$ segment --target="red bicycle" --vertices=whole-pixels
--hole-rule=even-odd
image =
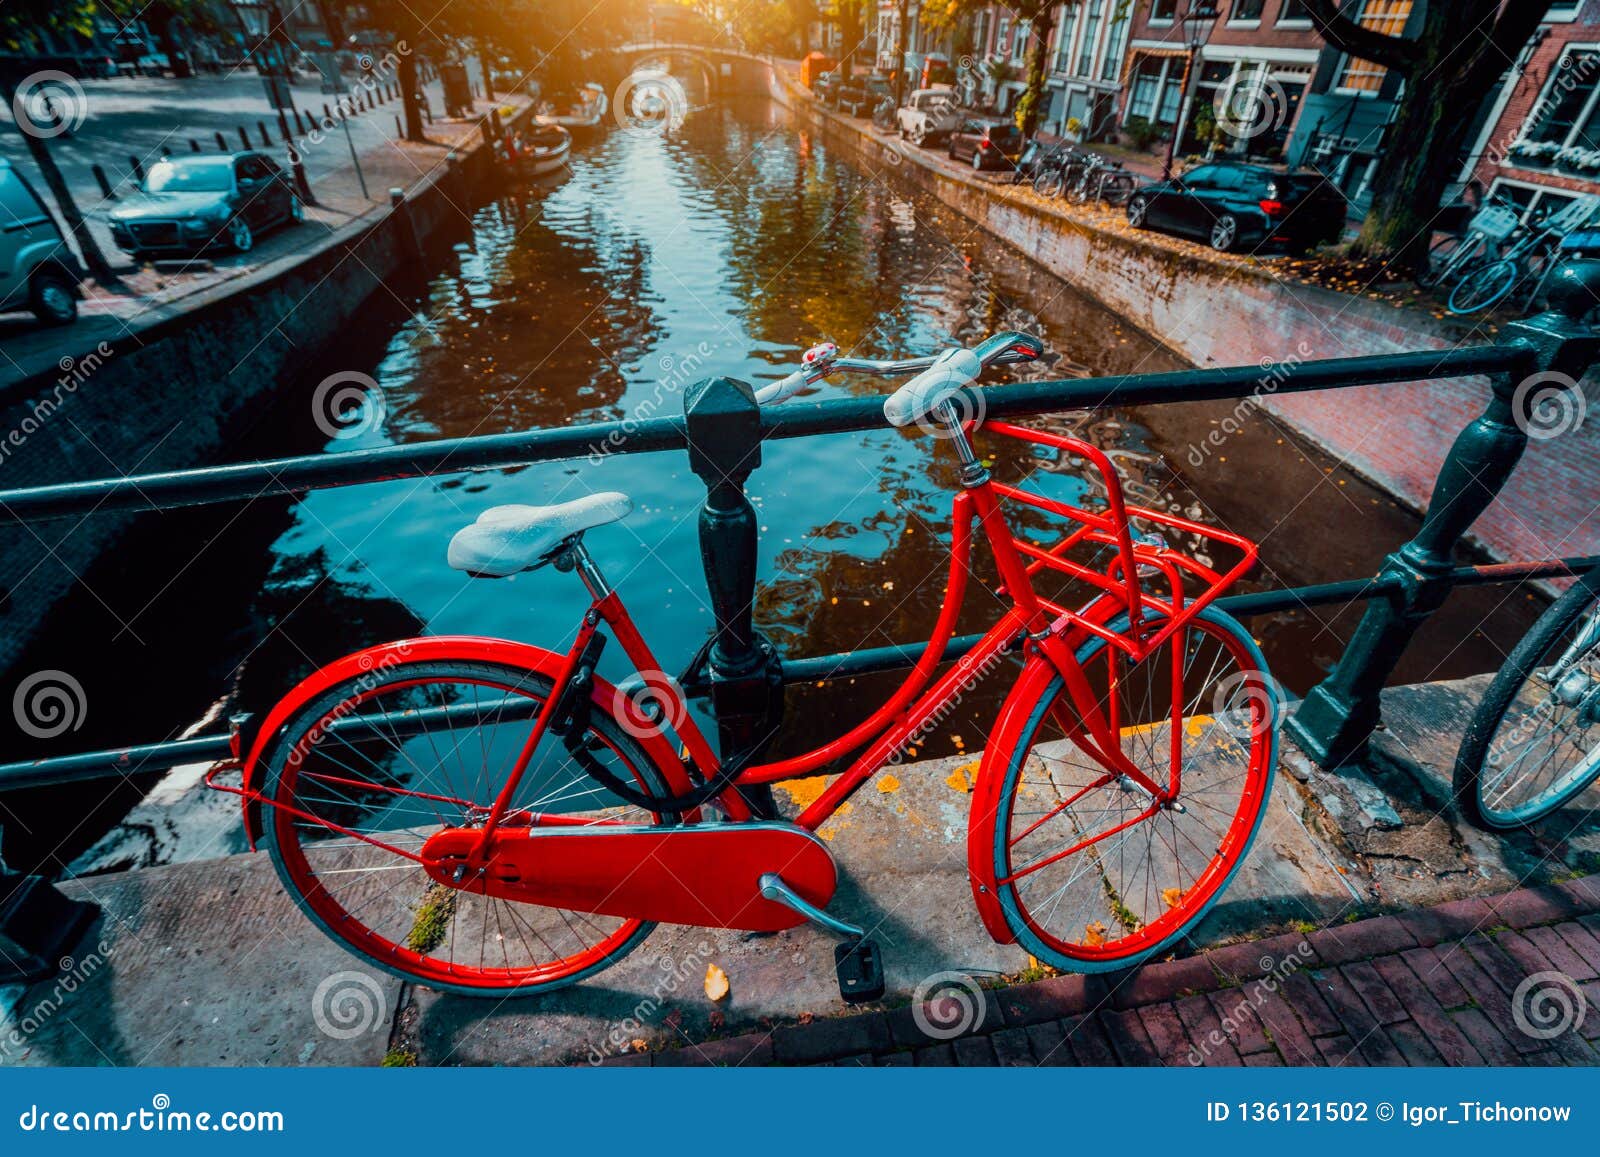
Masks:
[[[1040,358],[1038,339],[1004,332],[974,348],[888,363],[842,358],[832,346],[816,347],[800,370],[756,395],[776,405],[830,374],[847,371],[911,377],[884,405],[886,420],[946,437],[961,461],[946,598],[925,650],[898,690],[863,722],[811,752],[748,766],[722,763],[585,545],[584,533],[629,513],[625,495],[603,492],[555,507],[495,506],[451,540],[449,563],[475,576],[499,577],[548,565],[579,574],[592,600],[564,651],[484,637],[434,637],[392,642],[347,656],[311,675],[274,707],[232,765],[241,778],[212,784],[241,795],[251,843],[264,842],[288,891],[328,934],[381,967],[437,988],[471,994],[543,992],[591,976],[638,945],[656,921],[765,932],[813,921],[838,933],[841,988],[848,1000],[881,994],[881,966],[864,931],[825,911],[836,887],[835,861],[815,830],[864,784],[934,726],[970,687],[1006,667],[1016,672],[983,754],[971,801],[968,865],[972,893],[988,932],[1062,968],[1096,972],[1125,967],[1172,946],[1218,899],[1248,851],[1265,808],[1276,763],[1278,702],[1258,647],[1236,621],[1210,604],[1257,559],[1252,542],[1161,511],[1128,505],[1108,456],[1079,439],[957,415],[984,366]],[[1098,499],[1079,507],[993,479],[971,440],[998,436],[1082,460],[1097,476]],[[820,796],[791,821],[758,818],[740,789],[818,773],[833,776]],[[971,582],[990,586],[1002,610],[974,649],[939,671]],[[618,643],[639,675],[614,686],[594,673],[607,638]],[[975,578],[974,538],[980,529],[992,553],[992,580]],[[1205,548],[1205,565],[1168,540]]]

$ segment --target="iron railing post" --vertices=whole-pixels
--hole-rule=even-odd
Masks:
[[[68,898],[43,877],[24,875],[10,871],[0,857],[0,983],[33,982],[54,975],[63,967],[62,961],[100,911],[94,904]]]
[[[1296,743],[1325,769],[1359,756],[1380,717],[1380,693],[1416,631],[1450,594],[1454,550],[1467,530],[1501,490],[1527,447],[1530,397],[1543,385],[1577,392],[1579,380],[1600,353],[1600,340],[1582,319],[1600,303],[1600,262],[1576,262],[1563,269],[1552,281],[1549,312],[1506,326],[1500,340],[1527,352],[1524,370],[1492,375],[1491,395],[1485,412],[1459,434],[1439,472],[1422,527],[1413,539],[1386,557],[1377,578],[1389,592],[1371,601],[1332,673],[1312,690],[1285,727]]]
[[[708,488],[698,525],[702,562],[715,620],[713,637],[706,656],[705,678],[718,725],[722,761],[753,759],[770,741],[781,722],[783,707],[782,668],[775,649],[753,626],[753,604],[757,562],[757,517],[743,487],[751,472],[760,465],[761,417],[750,385],[726,377],[699,380],[686,390],[684,404],[690,467]],[[756,811],[773,814],[769,788],[745,794]]]

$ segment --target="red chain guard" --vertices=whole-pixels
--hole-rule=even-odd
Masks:
[[[764,873],[776,873],[798,894],[819,908],[828,905],[838,884],[835,862],[824,844],[807,830],[782,822],[672,826],[613,825],[500,828],[492,839],[489,859],[482,876],[471,872],[459,883],[454,876],[483,836],[479,829],[447,828],[432,836],[420,851],[428,874],[442,884],[509,900],[567,910],[666,923],[772,932],[796,926],[805,919],[791,909],[760,897],[759,880]]]

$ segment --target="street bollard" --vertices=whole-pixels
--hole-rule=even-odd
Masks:
[[[102,166],[95,162],[90,168],[100,189],[104,200],[113,200],[117,199],[113,188]]]
[[[403,257],[402,267],[421,269],[420,250],[404,189],[399,187],[391,187],[388,192],[392,218],[397,232],[398,244]]]
[[[55,975],[70,958],[71,951],[100,910],[96,905],[68,898],[43,877],[22,875],[9,870],[0,857],[0,984],[37,981]]]
[[[397,114],[395,118],[396,135],[397,139],[405,137],[404,128],[401,117]]]
[[[293,112],[293,117],[295,125],[295,130],[297,135],[304,135],[305,131],[305,126],[299,110],[295,109]]]
[[[698,525],[702,562],[715,619],[713,640],[706,654],[706,680],[718,726],[721,760],[750,763],[769,745],[783,719],[782,669],[774,647],[753,628],[753,600],[756,574],[757,518],[743,485],[760,461],[760,412],[749,384],[726,378],[712,378],[691,384],[684,397],[690,469],[704,482],[707,490]],[[775,812],[769,788],[743,792],[757,813],[771,817]]]
[[[129,155],[129,159],[130,169],[136,181],[142,185],[145,180],[145,171],[141,160],[136,156]]]
[[[192,153],[198,153],[202,152],[202,148],[200,144],[197,140],[191,138],[189,141]]]
[[[1600,261],[1572,262],[1558,272],[1548,293],[1551,308],[1543,314],[1507,325],[1499,339],[1527,352],[1526,369],[1494,379],[1486,411],[1458,435],[1439,473],[1421,529],[1415,537],[1386,558],[1377,577],[1392,584],[1394,593],[1371,601],[1331,675],[1312,689],[1285,727],[1297,744],[1327,770],[1359,757],[1381,717],[1380,693],[1414,634],[1450,593],[1454,551],[1465,533],[1499,493],[1527,447],[1526,414],[1517,412],[1529,383],[1556,383],[1575,391],[1586,370],[1600,358],[1600,337],[1582,321],[1600,302]]]
[[[224,135],[219,131],[214,133],[216,144],[219,151],[224,152],[228,152],[228,147]]]
[[[322,106],[324,123],[331,123],[334,118],[332,116],[328,105],[325,101]]]
[[[251,146],[247,130],[244,126],[240,126],[238,130],[239,135],[242,145],[245,150],[249,150]]]
[[[270,136],[264,122],[259,121],[257,126],[260,140],[263,148],[270,149],[272,144]]]

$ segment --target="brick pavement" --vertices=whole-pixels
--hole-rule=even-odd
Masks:
[[[1070,975],[985,991],[966,1010],[972,1029],[949,1040],[928,1034],[930,1019],[907,1007],[774,1027],[767,1031],[609,1059],[609,1065],[1113,1066],[1124,1065],[1319,1066],[1595,1065],[1600,1055],[1600,874],[1561,884],[1525,889],[1234,945],[1151,965],[1113,979]]]

